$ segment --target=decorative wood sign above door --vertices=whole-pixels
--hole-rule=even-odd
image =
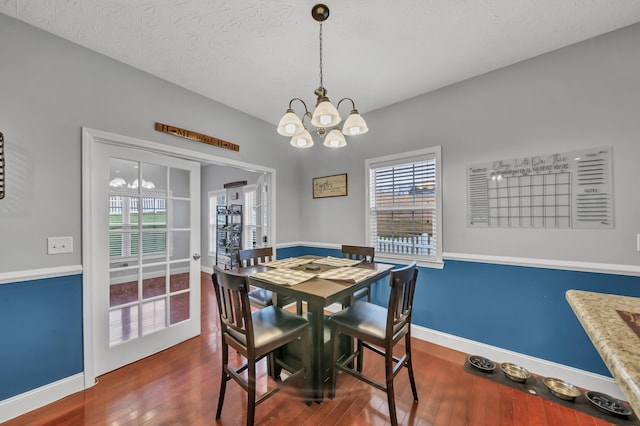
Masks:
[[[155,130],[161,132],[199,142],[234,151],[239,152],[239,145],[227,141],[203,134],[157,122],[155,124]]]

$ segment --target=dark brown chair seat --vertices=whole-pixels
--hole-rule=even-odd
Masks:
[[[258,308],[262,308],[273,305],[273,293],[267,289],[258,288],[250,291],[248,296],[250,301],[251,305]]]
[[[245,276],[231,273],[215,267],[212,277],[220,318],[222,366],[221,382],[216,419],[220,418],[223,406],[227,381],[234,379],[247,393],[247,425],[253,425],[256,406],[281,389],[283,385],[303,375],[305,401],[310,405],[310,381],[311,375],[309,349],[309,324],[306,319],[275,306],[270,306],[252,314],[248,294],[248,284]],[[300,364],[296,369],[280,359],[275,360],[279,368],[287,370],[290,374],[285,380],[277,382],[275,387],[256,398],[256,362],[287,344],[299,340],[301,349]],[[229,345],[246,359],[246,363],[237,369],[229,365]],[[246,380],[242,373],[246,370]]]
[[[365,262],[374,262],[375,251],[374,247],[347,245],[342,245],[342,257],[357,260],[362,260]],[[371,301],[371,292],[370,285],[355,292],[351,297],[351,303],[355,302],[356,300],[365,299],[369,302]]]
[[[336,390],[336,376],[338,370],[345,372],[387,393],[387,397],[391,424],[395,426],[397,422],[393,380],[402,367],[407,367],[414,400],[419,401],[413,373],[411,350],[411,320],[413,299],[418,272],[415,261],[408,266],[392,270],[390,277],[390,293],[388,305],[386,309],[368,302],[359,301],[330,317],[332,348],[332,370],[329,383],[329,398],[334,398]],[[384,357],[386,385],[362,374],[363,364],[363,352],[365,348]],[[353,354],[339,358],[339,336],[348,336],[357,339],[357,348]],[[393,348],[403,338],[405,342],[405,354],[400,358],[393,356]],[[350,367],[356,360],[355,368]]]

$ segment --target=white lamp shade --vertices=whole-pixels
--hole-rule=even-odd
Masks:
[[[311,148],[314,144],[313,140],[309,132],[304,128],[303,132],[298,135],[293,136],[290,142],[291,145],[296,148]]]
[[[318,128],[328,128],[333,127],[337,125],[341,122],[341,118],[339,114],[337,109],[327,100],[326,100],[319,103],[316,107],[313,113],[311,121],[312,125]]]
[[[299,118],[295,115],[292,109],[288,109],[284,116],[281,119],[279,123],[277,128],[277,132],[281,135],[286,136],[291,136],[301,134],[304,130],[303,124]]]
[[[346,141],[344,135],[337,129],[333,129],[325,136],[324,145],[331,148],[340,148],[346,146]]]
[[[343,133],[350,136],[361,135],[365,133],[369,130],[365,121],[357,111],[358,110],[353,110],[350,114],[345,121],[343,128]]]

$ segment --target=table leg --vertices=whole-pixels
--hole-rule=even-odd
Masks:
[[[312,381],[312,399],[319,404],[322,401],[324,392],[324,373],[323,369],[324,351],[324,306],[309,303],[308,308],[311,314],[312,342],[311,346],[312,350],[310,355],[311,357]]]
[[[280,348],[271,353],[267,357],[267,372],[268,376],[275,380],[279,380],[280,376],[281,369],[276,362],[276,358],[281,359],[283,350]],[[283,297],[278,294],[277,292],[273,292],[272,301],[274,306],[283,307]]]

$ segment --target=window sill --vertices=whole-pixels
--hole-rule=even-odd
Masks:
[[[444,269],[444,260],[434,260],[422,259],[419,257],[413,257],[409,255],[405,256],[392,255],[388,254],[376,253],[375,261],[378,262],[407,265],[415,260],[417,266],[422,267],[438,269]]]

